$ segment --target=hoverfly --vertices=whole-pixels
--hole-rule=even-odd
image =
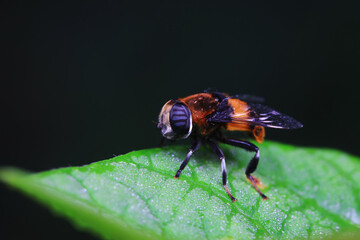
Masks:
[[[259,161],[260,153],[259,148],[251,142],[224,137],[221,130],[248,132],[258,143],[262,143],[265,135],[265,131],[264,127],[284,129],[290,129],[301,128],[302,124],[293,118],[270,108],[259,103],[258,98],[247,95],[239,96],[230,96],[224,93],[213,91],[205,91],[205,92],[192,95],[183,98],[173,99],[165,103],[160,113],[157,127],[160,129],[163,137],[162,143],[165,144],[167,140],[172,140],[191,138],[192,143],[188,153],[174,177],[178,179],[181,173],[188,163],[191,156],[200,147],[201,143],[208,144],[221,161],[222,181],[225,191],[234,203],[236,200],[227,188],[227,173],[224,153],[217,144],[220,142],[239,147],[255,153],[248,165],[245,172],[247,178],[255,189],[265,201],[268,197],[262,193],[258,187],[259,180],[255,177],[251,175],[256,169]]]

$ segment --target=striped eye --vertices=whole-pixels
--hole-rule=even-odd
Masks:
[[[191,134],[192,128],[192,118],[191,113],[187,106],[181,103],[178,103],[174,104],[170,112],[169,121],[170,119],[170,125],[172,129],[175,134],[176,138],[186,138]]]

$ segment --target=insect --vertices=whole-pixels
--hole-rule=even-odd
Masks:
[[[263,142],[265,134],[264,127],[284,129],[290,129],[301,128],[302,124],[293,118],[279,112],[259,103],[261,99],[247,95],[239,96],[230,96],[224,93],[213,91],[204,91],[206,92],[196,94],[181,98],[169,100],[162,108],[160,113],[157,127],[161,130],[162,136],[162,145],[169,141],[190,138],[192,142],[190,149],[180,166],[174,177],[178,179],[181,173],[187,165],[192,154],[197,151],[201,144],[208,144],[221,161],[222,181],[225,191],[234,203],[237,199],[231,194],[227,186],[227,174],[225,156],[217,143],[220,142],[231,145],[236,146],[255,153],[253,157],[246,168],[245,175],[255,189],[265,201],[268,197],[261,192],[258,186],[259,180],[251,174],[256,170],[259,161],[260,153],[259,148],[251,142],[224,137],[221,130],[246,132],[259,143]]]

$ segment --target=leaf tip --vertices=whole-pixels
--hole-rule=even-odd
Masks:
[[[28,174],[27,172],[17,168],[13,167],[2,167],[4,168],[0,168],[0,181],[10,185],[15,185],[16,182],[20,179]]]

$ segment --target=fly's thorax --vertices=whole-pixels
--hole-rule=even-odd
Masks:
[[[173,140],[180,139],[185,139],[191,134],[192,130],[192,115],[190,110],[185,104],[178,100],[169,100],[163,107],[160,113],[159,118],[158,128],[161,129],[161,133],[165,138]]]

